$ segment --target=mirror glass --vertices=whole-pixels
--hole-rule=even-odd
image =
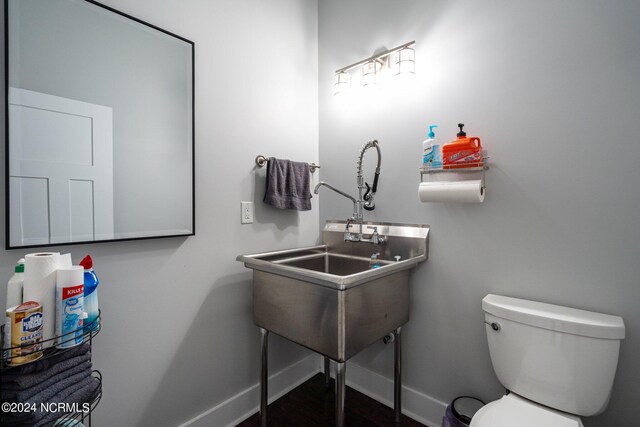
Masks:
[[[193,143],[194,45],[190,41],[89,0],[6,0],[7,82],[7,247],[12,248],[194,234]]]

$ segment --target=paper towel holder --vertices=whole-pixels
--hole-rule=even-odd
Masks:
[[[434,174],[446,172],[461,173],[478,172],[482,172],[481,184],[481,194],[483,194],[486,188],[485,171],[489,170],[489,166],[488,161],[490,157],[487,154],[486,150],[483,150],[483,166],[463,167],[451,169],[420,169],[420,183],[424,182],[424,176]]]

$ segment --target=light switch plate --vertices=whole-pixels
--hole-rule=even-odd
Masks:
[[[253,202],[248,201],[244,201],[242,202],[241,203],[241,223],[244,224],[249,224],[254,222],[254,206]]]

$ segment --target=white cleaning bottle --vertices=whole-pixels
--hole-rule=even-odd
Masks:
[[[430,125],[429,128],[428,138],[423,143],[423,157],[422,164],[423,170],[435,170],[442,169],[442,147],[436,139],[433,129],[439,126],[435,125]]]
[[[84,303],[84,267],[80,266],[73,266],[65,268],[60,268],[56,270],[56,306],[55,333],[58,338],[56,348],[69,348],[83,343]]]
[[[22,257],[18,262],[15,267],[15,273],[10,279],[8,283],[7,290],[7,296],[6,307],[7,309],[13,307],[23,304],[23,295],[24,273],[24,265],[25,261]]]

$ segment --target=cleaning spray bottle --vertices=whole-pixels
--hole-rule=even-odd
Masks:
[[[17,263],[15,267],[15,273],[10,279],[7,288],[7,292],[6,309],[21,305],[23,302],[23,295],[24,273],[24,265],[25,261],[22,257]]]
[[[84,338],[83,334],[85,314],[84,303],[84,289],[83,276],[84,270],[82,266],[69,266],[71,267],[60,268],[56,270],[56,304],[55,333],[58,338],[56,347],[60,349],[69,348],[83,343]]]
[[[84,268],[84,308],[88,316],[84,323],[85,327],[85,333],[89,331],[97,329],[99,326],[99,321],[98,317],[99,311],[97,289],[99,281],[93,269],[93,262],[91,256],[87,255],[79,264]]]
[[[430,125],[429,128],[428,138],[423,141],[423,160],[422,164],[423,170],[442,169],[442,147],[436,139],[433,129],[439,126],[436,125]]]

